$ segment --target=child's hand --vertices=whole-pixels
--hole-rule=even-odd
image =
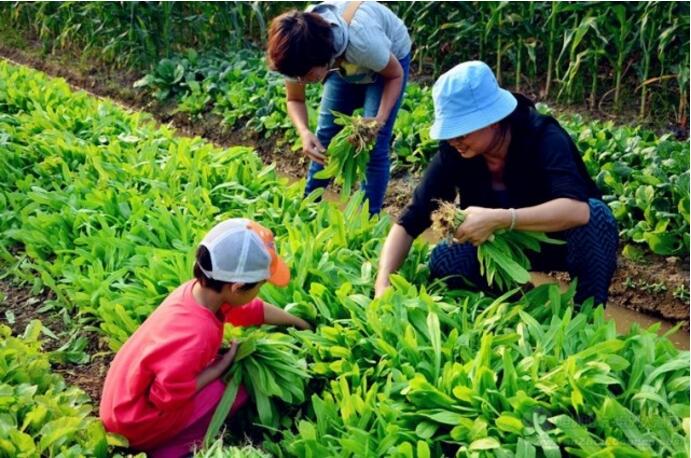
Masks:
[[[214,363],[202,371],[200,375],[198,376],[196,385],[197,391],[201,390],[211,382],[223,376],[235,358],[238,348],[238,342],[234,339],[231,343],[230,349],[224,354],[216,359]]]
[[[226,369],[230,366],[233,361],[238,349],[238,344],[237,340],[233,340],[229,349],[226,353],[222,356],[221,361],[222,366]]]
[[[264,303],[264,324],[269,324],[287,326],[293,326],[301,330],[310,330],[313,328],[306,321],[296,316],[291,314],[276,306],[268,303]]]
[[[298,317],[295,317],[296,319],[295,327],[301,330],[312,330],[312,328],[310,324],[304,320]]]

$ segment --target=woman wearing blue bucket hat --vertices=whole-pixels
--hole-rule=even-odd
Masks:
[[[534,271],[566,270],[578,281],[575,300],[579,304],[592,296],[596,304],[606,303],[610,281],[616,266],[618,231],[611,210],[601,201],[601,193],[589,176],[575,144],[554,118],[539,114],[527,98],[500,88],[490,68],[481,61],[470,61],[458,65],[441,76],[433,87],[435,119],[430,131],[431,138],[440,140],[439,150],[430,163],[410,202],[392,228],[382,250],[375,290],[379,296],[388,285],[388,276],[402,265],[414,239],[431,225],[431,214],[443,200],[453,202],[460,196],[460,207],[466,210],[466,218],[455,234],[458,243],[440,243],[432,252],[430,262],[431,277],[446,278],[450,287],[459,287],[469,282],[478,286],[486,286],[480,276],[475,249],[498,229],[540,231],[565,241],[564,245],[546,245],[531,261]]]

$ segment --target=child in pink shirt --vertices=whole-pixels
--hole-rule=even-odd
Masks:
[[[100,416],[107,430],[125,436],[133,448],[145,451],[152,457],[178,457],[187,455],[195,447],[200,445],[215,409],[225,389],[221,376],[226,373],[237,351],[236,342],[224,355],[219,356],[225,321],[237,326],[254,326],[262,324],[291,325],[301,329],[310,328],[305,321],[255,297],[266,280],[278,286],[285,286],[290,278],[289,269],[275,251],[272,232],[254,222],[244,219],[230,219],[215,226],[203,239],[198,250],[193,279],[183,284],[170,294],[118,351],[107,374],[100,406]],[[249,399],[247,393],[241,386],[230,415]]]

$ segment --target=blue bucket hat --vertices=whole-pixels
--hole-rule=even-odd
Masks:
[[[435,119],[430,131],[430,137],[435,140],[446,140],[467,134],[488,126],[501,120],[513,112],[517,105],[517,100],[510,92],[499,87],[493,72],[488,65],[480,61],[469,61],[460,64],[443,74],[434,84],[432,93],[435,110]]]

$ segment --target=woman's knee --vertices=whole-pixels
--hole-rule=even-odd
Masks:
[[[437,245],[431,253],[429,265],[431,275],[435,278],[441,278],[454,275],[472,276],[478,267],[475,252],[475,248],[470,244],[453,244],[444,242]]]
[[[590,219],[587,225],[569,231],[567,238],[567,263],[568,269],[572,276],[580,278],[577,297],[580,301],[584,297],[595,296],[597,301],[606,301],[609,283],[616,267],[619,237],[616,222],[611,211],[604,202],[592,198],[589,203],[591,212]]]
[[[587,224],[573,229],[569,231],[567,243],[591,244],[604,245],[612,245],[616,246],[618,243],[618,230],[616,221],[609,207],[603,201],[596,199],[590,199],[588,203],[589,204],[590,216]]]
[[[589,200],[590,215],[589,224],[592,224],[599,228],[601,227],[605,227],[611,231],[617,231],[617,223],[611,210],[607,204],[600,200],[594,199]]]

